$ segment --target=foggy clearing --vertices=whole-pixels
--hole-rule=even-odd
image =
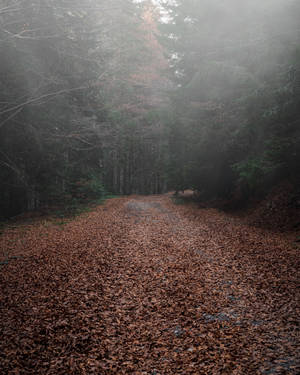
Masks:
[[[256,374],[260,375],[298,374],[299,294],[298,262],[300,228],[300,0],[0,0],[0,315],[0,374],[132,374],[149,375],[180,374]]]

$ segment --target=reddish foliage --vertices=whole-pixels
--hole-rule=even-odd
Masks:
[[[109,201],[105,205],[62,226],[48,220],[40,221],[29,227],[6,228],[0,239],[0,244],[10,260],[0,269],[1,311],[0,374],[6,374],[206,374],[297,374],[297,324],[299,313],[297,286],[297,248],[288,237],[248,226],[240,220],[210,209],[197,209],[192,206],[175,206],[167,196],[122,198]]]

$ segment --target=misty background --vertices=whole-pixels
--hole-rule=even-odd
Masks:
[[[0,218],[9,218],[25,211],[58,204],[70,206],[104,197],[107,193],[120,194],[154,194],[174,190],[193,189],[201,200],[224,199],[241,204],[253,198],[262,198],[278,184],[289,181],[298,195],[300,172],[300,2],[296,0],[275,0],[247,1],[229,0],[141,1],[119,0],[0,0]]]

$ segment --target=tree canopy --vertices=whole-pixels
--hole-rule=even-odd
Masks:
[[[196,190],[203,199],[238,196],[241,200],[267,191],[274,184],[285,179],[298,183],[300,174],[299,94],[300,80],[299,20],[300,8],[296,0],[257,3],[253,1],[189,0],[184,1],[78,0],[2,0],[0,7],[0,141],[1,217],[7,217],[44,205],[101,196],[106,191],[119,194],[140,193],[144,194],[189,188]]]

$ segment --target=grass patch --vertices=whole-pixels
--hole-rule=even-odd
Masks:
[[[172,202],[176,205],[182,205],[186,204],[186,200],[182,197],[178,196],[172,196],[171,198]]]
[[[77,199],[61,202],[58,205],[45,208],[42,207],[40,211],[34,211],[29,214],[33,216],[28,217],[26,212],[8,220],[1,218],[0,221],[0,237],[7,228],[12,229],[16,229],[24,226],[25,230],[32,224],[35,222],[42,222],[45,227],[49,227],[53,224],[63,228],[66,224],[79,215],[90,212],[98,206],[104,204],[106,200],[119,197],[121,196],[108,193],[103,196],[96,199],[77,200]]]
[[[119,198],[120,196],[121,195],[112,194],[108,194],[108,196],[107,194],[103,200],[104,203],[107,199]]]
[[[105,203],[106,200],[115,198],[120,196],[108,194],[103,197],[97,198],[99,199],[81,201],[77,200],[72,200],[71,202],[67,202],[63,205],[56,208],[52,213],[55,218],[62,219],[55,224],[62,225],[66,224],[69,220],[74,218],[82,214],[87,213],[91,211],[96,207]]]

